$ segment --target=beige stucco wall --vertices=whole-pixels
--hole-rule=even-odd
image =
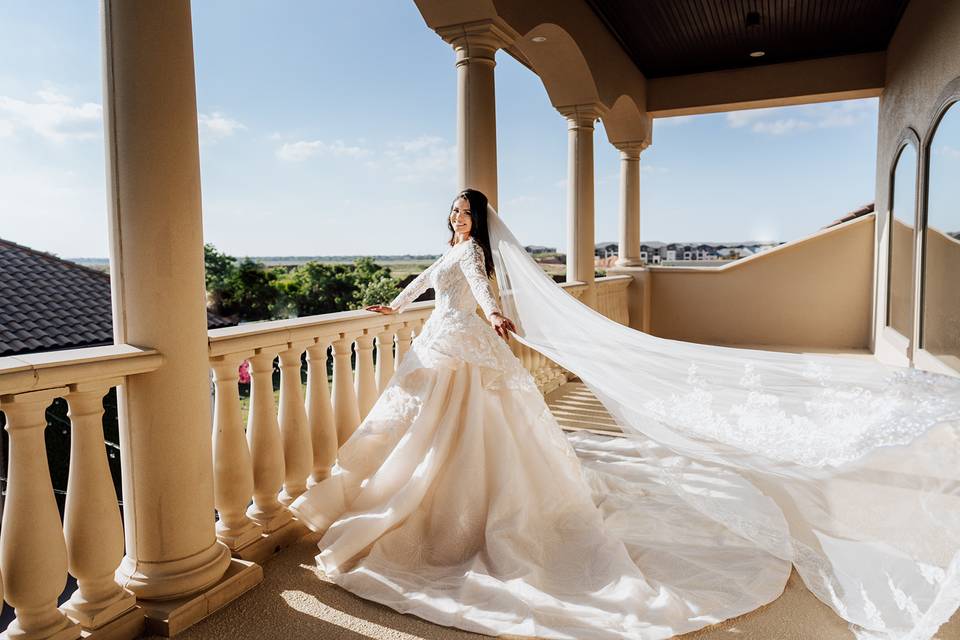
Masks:
[[[960,358],[960,351],[957,347],[960,342],[960,296],[956,287],[960,273],[960,242],[934,229],[927,229],[927,250],[925,307],[929,310],[924,317],[925,329],[923,347],[935,355]]]
[[[888,253],[890,174],[899,139],[906,128],[911,127],[918,133],[923,143],[927,142],[940,95],[950,81],[960,76],[960,3],[937,0],[912,0],[898,26],[889,46],[887,54],[886,86],[880,98],[876,177],[877,245],[877,283],[874,307],[873,339],[878,355],[897,351],[884,334],[885,314],[887,295],[887,267]]]
[[[912,225],[907,225],[894,217],[892,231],[892,246],[887,250],[892,250],[889,284],[890,291],[889,318],[889,325],[905,336],[910,336],[912,331],[914,307],[913,302],[913,294],[914,230]]]
[[[650,330],[654,335],[693,342],[735,345],[768,345],[847,349],[863,349],[869,346],[872,299],[874,216],[869,215],[720,268],[650,267]]]

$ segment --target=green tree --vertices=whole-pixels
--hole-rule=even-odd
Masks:
[[[213,244],[207,243],[204,247],[205,271],[205,281],[208,298],[208,306],[212,312],[221,315],[228,315],[224,308],[224,298],[230,296],[230,281],[237,272],[237,259],[217,250]]]
[[[278,275],[276,270],[267,268],[263,263],[246,258],[238,264],[236,271],[227,278],[222,307],[227,315],[237,315],[241,321],[251,321],[273,319],[278,309],[279,291],[276,285]]]

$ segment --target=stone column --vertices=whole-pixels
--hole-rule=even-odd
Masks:
[[[647,145],[641,142],[629,142],[616,145],[620,153],[621,164],[619,218],[619,253],[616,266],[641,266],[640,251],[640,153]]]
[[[568,121],[568,183],[566,280],[579,281],[588,284],[582,300],[592,307],[596,299],[594,280],[594,252],[595,248],[594,211],[594,158],[593,145],[594,123],[601,113],[597,105],[576,105],[559,109]]]
[[[164,358],[163,366],[154,372],[130,377],[118,394],[123,483],[126,556],[117,572],[118,581],[141,599],[170,600],[200,592],[220,581],[231,562],[229,550],[215,536],[211,422],[197,118],[190,4],[187,0],[144,2],[101,0],[104,65],[104,116],[106,144],[114,341],[156,348]]]
[[[488,198],[490,204],[496,207],[498,202],[496,132],[496,111],[494,78],[495,52],[513,40],[516,35],[508,27],[492,22],[480,22],[441,28],[437,30],[438,34],[453,46],[456,56],[458,96],[457,115],[458,188],[470,187],[482,191]]]

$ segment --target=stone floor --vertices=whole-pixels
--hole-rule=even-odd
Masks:
[[[488,637],[436,625],[410,615],[403,615],[381,605],[364,600],[325,580],[314,565],[318,535],[311,534],[295,545],[286,549],[264,565],[264,582],[230,605],[177,636],[181,640],[227,639],[232,640],[308,639],[325,640],[450,640]],[[684,640],[853,640],[853,635],[843,620],[805,589],[798,575],[793,573],[780,599],[747,614],[677,638]],[[572,381],[548,396],[548,403],[563,428],[608,432],[617,430],[616,424],[582,383]],[[959,612],[936,636],[936,640],[960,640],[960,616]]]

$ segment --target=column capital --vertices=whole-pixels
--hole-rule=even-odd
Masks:
[[[587,128],[593,129],[595,121],[603,115],[607,110],[601,104],[578,104],[576,105],[568,105],[557,107],[557,110],[568,120],[568,129]]]
[[[503,20],[484,20],[440,27],[436,29],[437,34],[445,41],[452,45],[457,54],[457,64],[465,64],[471,61],[484,61],[492,63],[497,50],[508,46],[521,36]]]
[[[627,160],[630,159],[639,159],[641,152],[651,145],[649,141],[626,141],[614,143],[615,148],[619,150],[621,155],[621,159]]]

